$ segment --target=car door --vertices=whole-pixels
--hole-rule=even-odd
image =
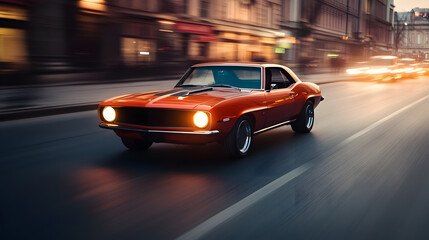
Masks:
[[[291,80],[286,77],[287,72],[280,68],[276,67],[265,68],[266,84],[266,103],[267,107],[266,120],[266,127],[270,126],[284,122],[290,120],[295,114],[295,92],[293,92],[291,87],[295,84]]]

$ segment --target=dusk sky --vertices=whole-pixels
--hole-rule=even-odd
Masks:
[[[395,11],[401,12],[405,11],[409,11],[413,8],[417,7],[422,8],[429,8],[429,1],[427,0],[396,0],[394,1],[395,7],[396,5]]]

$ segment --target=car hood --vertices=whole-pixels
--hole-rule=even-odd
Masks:
[[[223,101],[240,96],[252,94],[252,90],[245,90],[225,88],[183,88],[180,87],[169,90],[158,91],[132,94],[118,97],[107,100],[102,103],[102,105],[122,106],[139,107],[164,108],[187,109],[197,109],[206,110]]]

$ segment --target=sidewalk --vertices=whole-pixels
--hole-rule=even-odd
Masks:
[[[92,110],[96,109],[97,105],[102,101],[109,98],[121,95],[149,91],[169,89],[175,86],[180,76],[170,76],[169,75],[155,80],[149,78],[127,79],[118,79],[118,81],[110,81],[109,83],[95,84],[90,84],[83,82],[78,82],[63,84],[47,84],[39,86],[5,87],[0,89],[0,122],[10,120],[74,112]],[[301,80],[322,84],[340,81],[346,81],[350,79],[345,73],[323,73],[321,74],[311,74],[299,76]]]

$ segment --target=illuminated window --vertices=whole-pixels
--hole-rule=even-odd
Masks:
[[[105,2],[104,0],[81,0],[79,1],[79,5],[81,8],[88,9],[98,11],[106,11],[106,7]]]
[[[155,61],[155,57],[156,53],[155,48],[155,43],[151,40],[135,38],[123,37],[121,40],[121,48],[122,56],[123,60],[126,65],[136,65],[148,63]]]
[[[367,14],[371,14],[372,0],[366,0],[365,9],[365,13]]]
[[[21,29],[0,28],[0,62],[7,63],[16,64],[20,64],[25,63],[26,59],[26,46],[25,31]]]

